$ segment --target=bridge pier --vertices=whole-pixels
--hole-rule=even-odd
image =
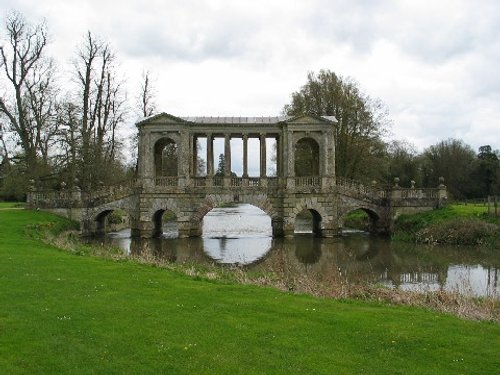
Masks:
[[[273,218],[271,219],[272,231],[272,236],[275,237],[285,237],[284,222],[283,218]]]
[[[178,226],[178,234],[179,238],[201,237],[202,233],[202,223],[199,221],[189,221],[187,222],[177,222]]]

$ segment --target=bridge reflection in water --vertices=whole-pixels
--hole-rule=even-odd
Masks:
[[[254,206],[240,205],[233,208],[214,209],[204,219],[204,237],[183,239],[172,238],[175,228],[167,224],[162,238],[150,239],[131,238],[128,230],[105,237],[129,254],[154,261],[236,264],[241,265],[245,269],[253,271],[272,272],[277,276],[287,279],[301,275],[316,283],[339,281],[351,283],[379,284],[401,289],[421,291],[438,290],[458,291],[470,295],[500,297],[500,259],[498,255],[487,261],[482,253],[469,249],[446,247],[432,248],[411,244],[395,243],[383,238],[373,237],[363,233],[354,233],[338,238],[319,238],[305,234],[297,234],[294,239],[271,238],[270,218]],[[300,223],[301,228],[307,227],[307,223]]]

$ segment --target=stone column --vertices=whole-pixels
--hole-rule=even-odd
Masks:
[[[261,134],[260,137],[260,177],[265,179],[266,175],[266,139],[265,134]]]
[[[243,135],[243,173],[242,177],[244,178],[248,178],[248,135],[244,134],[246,135]]]
[[[284,165],[284,170],[287,177],[286,181],[286,185],[288,189],[293,189],[295,186],[295,164],[294,166],[295,158],[294,152],[293,133],[287,130],[286,133],[286,143],[287,153],[287,157],[283,160],[286,165]]]
[[[194,135],[192,137],[192,146],[191,144],[192,150],[192,176],[195,177],[197,176],[197,166],[198,162],[197,147],[197,137],[198,136]]]
[[[282,157],[281,152],[282,148],[281,143],[281,137],[277,136],[276,137],[276,176],[279,177],[277,178],[282,177]]]
[[[211,134],[207,134],[207,176],[209,177],[213,177],[214,173],[213,154],[213,135]]]
[[[225,177],[231,177],[231,156],[230,139],[230,135],[226,134],[225,137],[224,150],[225,158],[224,173]]]

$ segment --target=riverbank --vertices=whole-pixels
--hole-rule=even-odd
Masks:
[[[0,212],[0,306],[0,371],[9,374],[34,373],[229,373],[233,374],[290,373],[451,373],[494,373],[500,364],[497,354],[500,334],[500,327],[497,323],[469,321],[419,308],[400,306],[374,301],[336,300],[280,291],[270,288],[238,284],[226,279],[217,280],[208,268],[204,271],[185,264],[184,271],[157,267],[108,255],[107,257],[78,256],[41,242],[36,234],[45,229],[54,232],[73,228],[69,221],[41,212],[4,210]]]
[[[467,205],[449,205],[439,209],[413,215],[403,215],[397,218],[394,227],[394,232],[392,238],[395,240],[429,244],[432,245],[440,244],[461,245],[482,245],[496,249],[500,249],[500,218],[488,215],[487,208],[483,206]]]

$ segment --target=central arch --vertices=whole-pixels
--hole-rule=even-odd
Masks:
[[[270,217],[271,221],[273,236],[281,236],[283,219],[278,214],[265,194],[242,194],[236,195],[222,194],[220,195],[208,195],[203,201],[199,203],[198,208],[196,208],[190,218],[190,222],[201,228],[201,223],[206,214],[216,207],[220,207],[222,204],[229,203],[237,203],[248,204],[257,207]]]

